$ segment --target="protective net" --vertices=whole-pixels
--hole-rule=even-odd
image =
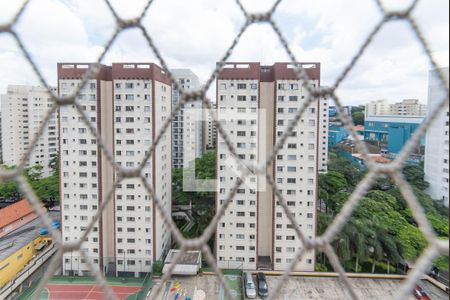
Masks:
[[[295,64],[298,60],[290,49],[287,41],[273,17],[282,0],[277,0],[267,13],[249,13],[240,1],[236,0],[236,4],[246,19],[232,43],[202,88],[194,92],[185,92],[169,72],[174,88],[181,94],[181,99],[165,122],[140,167],[130,171],[116,164],[112,154],[104,145],[101,138],[76,100],[84,86],[97,75],[99,67],[92,67],[84,76],[81,84],[71,96],[60,97],[48,89],[55,104],[46,116],[38,133],[30,144],[35,145],[44,131],[51,116],[60,107],[73,104],[86,125],[97,140],[98,145],[107,159],[115,168],[117,175],[114,187],[127,178],[139,178],[155,203],[181,251],[176,255],[170,268],[161,279],[161,284],[154,288],[148,296],[150,300],[160,293],[174,268],[187,250],[201,250],[218,277],[226,295],[233,298],[224,278],[207,243],[216,230],[217,225],[245,178],[251,173],[265,175],[277,198],[303,245],[303,249],[296,256],[297,260],[301,258],[304,251],[317,250],[325,253],[334,269],[339,275],[351,299],[358,299],[336,254],[330,244],[350,218],[353,211],[378,177],[385,176],[391,177],[398,187],[410,208],[419,227],[428,241],[428,246],[419,258],[398,291],[396,299],[402,299],[407,297],[415,284],[430,265],[433,259],[440,255],[448,255],[448,240],[439,240],[427,219],[425,213],[401,171],[406,161],[439,113],[448,107],[448,81],[435,61],[425,38],[412,14],[420,0],[413,1],[405,10],[395,11],[387,10],[380,0],[374,0],[382,16],[380,20],[371,31],[343,71],[330,88],[320,89],[307,85],[309,79],[304,69]],[[296,66],[295,71],[308,93],[308,97],[296,115],[294,120],[279,139],[264,165],[249,168],[247,173],[235,185],[203,234],[198,238],[189,240],[184,238],[169,215],[165,214],[160,201],[151,185],[141,174],[141,169],[153,154],[156,146],[178,112],[189,102],[201,99],[210,112],[218,133],[223,139],[231,153],[237,153],[226,132],[211,109],[211,103],[207,96],[207,91],[217,76],[248,28],[259,23],[268,24],[276,35],[292,63]],[[361,58],[375,37],[386,24],[395,21],[400,21],[406,23],[429,60],[431,68],[438,70],[437,75],[445,92],[445,96],[415,132],[394,161],[387,165],[381,165],[372,160],[364,143],[359,139],[352,120],[345,112],[336,92],[354,66]],[[356,148],[365,160],[368,171],[324,234],[314,239],[307,239],[291,214],[288,206],[271,175],[266,173],[267,167],[273,161],[309,105],[327,96],[334,100],[344,126],[355,140]],[[49,231],[58,248],[34,295],[34,299],[37,299],[52,275],[61,266],[63,253],[80,250],[98,283],[109,299],[116,299],[105,278],[87,254],[82,251],[82,243],[102,215],[102,211],[113,198],[114,189],[108,191],[106,201],[102,203],[83,236],[76,242],[63,242],[59,233],[51,227],[52,220],[47,216],[33,190],[22,173],[33,150],[32,146],[26,153],[19,165],[14,170],[0,170],[0,181],[15,181]],[[105,0],[107,6],[114,17],[117,27],[98,58],[97,63],[101,62],[120,33],[128,29],[134,28],[141,32],[163,69],[170,70],[147,29],[142,25],[142,20],[152,6],[153,0],[148,1],[138,17],[126,20],[121,18],[109,1]],[[0,25],[0,35],[11,35],[43,86],[49,86],[14,27],[32,0],[27,0],[21,7],[9,23]],[[295,259],[270,295],[269,299],[276,297],[296,263]]]

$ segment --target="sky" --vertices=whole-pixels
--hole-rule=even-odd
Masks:
[[[374,27],[383,17],[373,0],[317,0],[311,1],[283,0],[277,9],[274,18],[299,62],[321,62],[322,85],[331,86],[349,63]],[[161,53],[169,68],[191,68],[204,82],[210,77],[217,61],[221,59],[244,24],[245,19],[235,0],[154,0],[144,19],[143,24]],[[14,27],[48,84],[56,87],[56,63],[61,62],[96,62],[117,26],[112,14],[103,0],[32,0]],[[427,103],[428,73],[431,68],[429,61],[407,23],[396,21],[385,25],[336,91],[343,104],[356,105],[379,99],[395,102],[410,98],[419,99],[422,103]],[[449,64],[449,0],[421,0],[412,14],[422,31],[439,66],[446,68]],[[254,24],[245,32],[228,61],[241,62],[260,62],[265,64],[290,60],[271,27],[266,24]],[[39,84],[39,80],[25,59],[20,49],[10,35],[2,33],[0,37],[0,93],[5,93],[8,84]],[[101,63],[109,64],[115,62],[159,62],[138,29],[131,29],[121,33],[111,46]],[[145,4],[146,0],[111,0],[111,4],[120,16],[125,19],[137,17]],[[8,23],[24,1],[0,0],[0,24]],[[274,0],[242,0],[243,6],[250,12],[265,12],[272,6]],[[405,9],[411,0],[386,0],[382,3],[390,10]],[[207,95],[214,95],[213,86]]]

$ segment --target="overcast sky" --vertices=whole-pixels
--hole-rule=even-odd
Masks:
[[[322,63],[322,85],[332,85],[375,25],[382,17],[374,2],[369,0],[317,0],[311,1],[283,0],[274,17],[299,61]],[[204,81],[209,77],[217,61],[222,57],[243,24],[245,20],[234,0],[155,0],[143,22],[170,68],[191,68]],[[96,61],[104,46],[115,30],[114,18],[102,0],[32,0],[15,28],[47,81],[50,85],[56,85],[56,62],[87,62]],[[392,102],[407,98],[416,98],[423,102],[427,101],[428,72],[431,67],[420,46],[406,23],[394,22],[386,25],[376,37],[368,50],[343,83],[338,93],[344,103],[355,105],[378,99],[386,99]],[[440,66],[449,66],[449,0],[421,0],[413,14],[429,43],[430,48]],[[229,61],[253,61],[269,64],[289,60],[270,26],[264,24],[252,25],[244,35]],[[4,93],[8,84],[38,84],[37,79],[12,38],[6,34],[0,34],[0,93]],[[107,64],[114,62],[158,62],[139,31],[133,29],[121,33],[102,62]],[[145,0],[110,0],[120,15],[125,18],[136,17],[145,4]],[[8,22],[23,1],[0,0],[0,24]],[[242,0],[244,5],[250,12],[261,12],[267,10],[274,0]],[[393,0],[384,2],[389,9],[402,9],[412,1]]]

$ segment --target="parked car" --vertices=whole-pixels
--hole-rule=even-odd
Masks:
[[[244,275],[244,284],[245,294],[247,298],[251,299],[255,299],[257,295],[255,286],[252,275],[250,272],[245,272]]]
[[[258,272],[260,273],[257,273],[256,279],[258,286],[258,295],[263,299],[268,297],[268,287],[267,282],[265,276],[262,272]]]
[[[431,299],[419,285],[416,285],[413,291],[413,295],[414,295],[416,299],[423,300],[431,300]]]

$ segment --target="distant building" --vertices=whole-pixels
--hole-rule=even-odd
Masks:
[[[202,113],[203,103],[201,99],[187,103],[178,113],[175,117],[172,123],[173,138],[172,145],[172,165],[176,168],[182,167],[187,163],[201,156],[205,152],[204,131],[204,125],[202,121]],[[193,91],[197,90],[201,87],[198,76],[189,69],[175,69],[171,71],[174,78],[182,89],[186,91]],[[180,94],[176,89],[172,88],[172,107],[175,108],[178,104],[180,100]]]
[[[419,103],[419,100],[415,99],[406,99],[401,102],[397,103],[394,104],[392,108],[392,114],[394,115],[415,116],[426,116],[427,112],[427,105]]]
[[[216,127],[213,119],[209,113],[209,112],[205,107],[205,118],[204,116],[205,124],[205,134],[206,138],[205,142],[207,150],[208,149],[214,149],[216,148],[217,138],[217,129]],[[218,115],[216,111],[217,107],[216,103],[211,103],[212,108],[213,110],[213,114],[214,114]]]
[[[328,143],[329,147],[334,147],[341,141],[345,139],[349,136],[349,134],[345,128],[340,124],[334,123],[330,123],[328,129]]]
[[[2,127],[1,116],[1,112],[0,115],[0,164],[4,163],[3,162],[3,158],[2,145],[2,129],[1,125]]]
[[[328,111],[329,113],[329,117],[336,117],[337,115],[337,107],[333,106],[330,106]]]
[[[328,149],[329,141],[328,143],[329,134],[328,136],[329,114],[329,102],[330,102],[328,97],[324,97],[324,98],[320,100],[319,107],[319,146],[318,144],[319,149],[318,160],[319,158],[318,166],[318,170],[321,174],[327,172],[328,168]]]
[[[388,115],[397,116],[425,116],[427,113],[427,105],[419,103],[419,100],[415,99],[406,99],[400,102],[394,104],[390,104],[385,100],[379,100],[373,101],[367,104],[365,110],[365,117],[376,116],[384,116]]]
[[[38,131],[43,124],[46,115],[53,105],[51,98],[46,88],[23,85],[9,85],[7,91],[7,93],[1,96],[2,148],[3,163],[10,166],[19,165],[30,147],[34,147],[27,164],[28,167],[38,165],[43,167],[43,177],[51,175],[52,169],[48,166],[51,159],[57,156],[58,142],[57,116],[56,112],[51,116],[46,126],[44,131],[34,145],[32,143]]]
[[[426,138],[425,163],[425,179],[431,184],[427,191],[433,199],[442,199],[448,206],[449,200],[449,107],[447,98],[447,105],[445,110],[441,110],[428,130]],[[428,104],[430,108],[430,112],[436,108],[437,106],[446,95],[446,91],[441,88],[441,83],[437,75],[437,71],[431,71],[429,79]],[[446,76],[448,83],[449,73],[448,67],[441,70]]]
[[[375,142],[381,147],[386,147],[389,154],[394,156],[400,152],[413,133],[420,125],[424,121],[424,117],[394,116],[379,116],[375,117],[369,117],[365,119],[365,123],[364,140]],[[424,145],[424,141],[422,138],[421,145]],[[422,151],[417,151],[418,153]]]

